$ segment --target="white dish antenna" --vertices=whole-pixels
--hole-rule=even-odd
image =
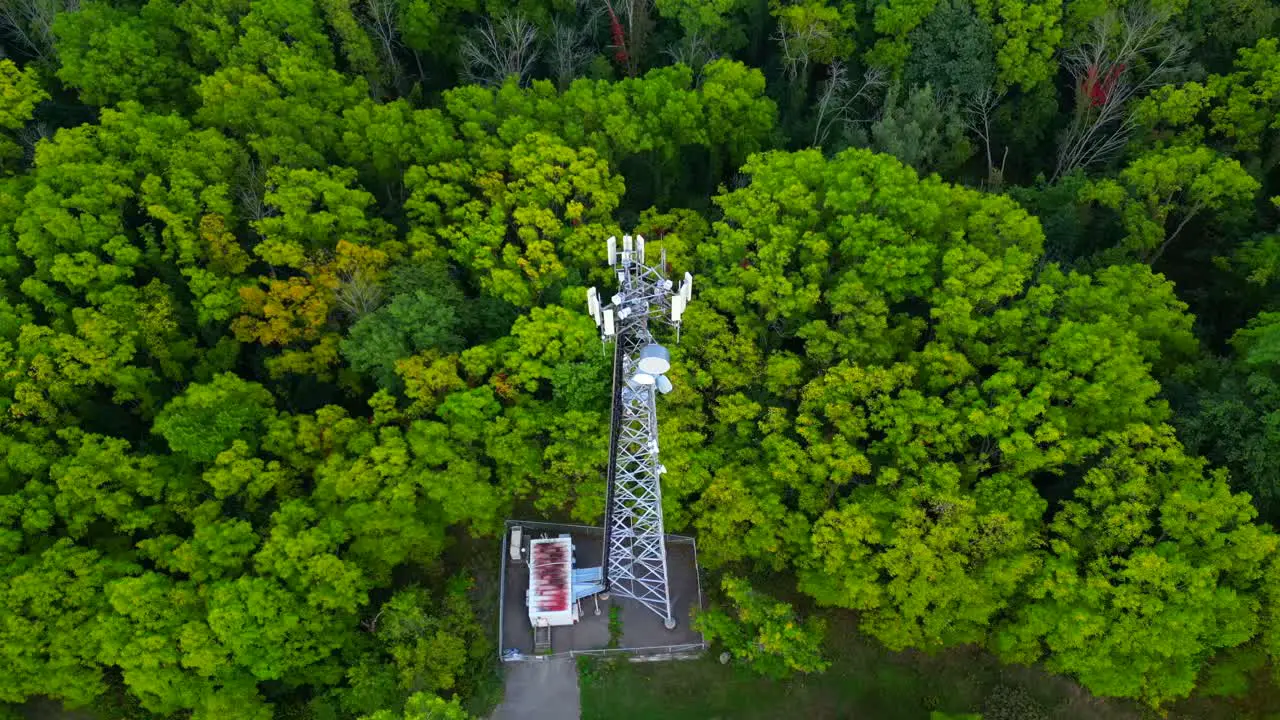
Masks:
[[[663,394],[668,394],[673,390],[673,386],[670,380],[664,375],[657,376],[656,382],[657,390]]]
[[[659,376],[668,371],[671,365],[669,351],[663,346],[656,344],[649,344],[640,349],[637,366],[640,371],[654,376]]]
[[[643,386],[650,386],[655,384],[656,380],[656,376],[643,372],[637,372],[632,378],[632,380],[635,384]]]

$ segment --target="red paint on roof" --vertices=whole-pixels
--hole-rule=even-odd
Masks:
[[[533,545],[533,603],[537,612],[562,612],[568,609],[570,598],[570,541],[559,543],[540,543]]]

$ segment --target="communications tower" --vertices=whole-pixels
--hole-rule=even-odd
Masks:
[[[607,239],[607,262],[615,271],[619,290],[605,305],[594,287],[588,291],[588,308],[605,342],[615,340],[612,381],[613,393],[604,541],[603,586],[616,596],[634,599],[660,616],[669,630],[676,626],[670,598],[662,511],[660,477],[667,470],[659,462],[656,394],[671,392],[671,382],[664,376],[670,366],[670,352],[653,340],[651,323],[673,326],[678,341],[681,316],[692,295],[692,275],[686,272],[678,290],[666,277],[665,249],[657,266],[646,265],[644,237],[625,235],[619,248],[616,236]]]

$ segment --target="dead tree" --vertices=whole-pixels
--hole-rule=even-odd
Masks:
[[[358,269],[340,274],[340,284],[335,293],[336,305],[354,321],[377,309],[381,306],[384,295],[381,285],[366,272]]]
[[[699,34],[695,32],[686,35],[677,43],[670,44],[664,52],[671,60],[673,64],[683,64],[694,70],[695,74],[700,75],[703,68],[711,62],[719,58],[719,53]]]
[[[838,124],[843,125],[859,122],[856,116],[856,109],[859,102],[869,100],[874,92],[886,85],[886,73],[880,68],[870,68],[865,71],[860,84],[855,87],[853,81],[848,78],[846,66],[842,61],[836,60],[829,65],[829,75],[816,104],[816,118],[812,146],[820,148],[824,146],[829,137],[832,128]]]
[[[653,0],[601,0],[604,10],[604,14],[610,24],[611,46],[615,60],[624,67],[628,76],[633,77],[638,74],[640,57],[644,50],[653,21],[651,15]]]
[[[593,52],[587,42],[590,35],[590,31],[553,19],[551,48],[549,60],[552,72],[561,91],[565,90],[572,81],[581,75],[583,69],[591,59]]]
[[[63,12],[76,12],[79,8],[80,0],[0,0],[0,32],[7,34],[34,56],[40,62],[51,62],[56,61],[55,39],[53,31],[53,25],[57,15]]]
[[[1115,155],[1125,145],[1135,126],[1135,121],[1129,109],[1129,102],[1133,97],[1165,82],[1176,72],[1187,51],[1187,46],[1171,27],[1168,15],[1140,4],[1121,13],[1111,11],[1094,21],[1090,39],[1066,52],[1063,63],[1075,81],[1076,101],[1071,124],[1063,136],[1053,180],[1074,170],[1103,162]]]
[[[404,72],[399,60],[398,53],[403,47],[399,24],[399,8],[398,0],[365,0],[364,8],[365,12],[362,22],[367,32],[374,40],[382,58],[387,80],[391,86],[403,91]]]
[[[23,150],[23,162],[28,165],[33,164],[36,148],[40,141],[53,135],[53,131],[44,121],[38,121],[26,125],[17,132],[17,139]]]
[[[988,86],[967,98],[963,107],[965,127],[983,142],[988,170],[988,185],[993,188],[998,188],[1002,185],[1005,163],[1009,151],[1006,145],[999,168],[994,165],[994,156],[992,148],[992,116],[996,108],[1004,97],[1004,93],[997,93],[992,86]]]
[[[813,20],[800,27],[793,27],[791,23],[779,23],[778,30],[774,38],[778,42],[782,54],[783,68],[788,80],[793,81],[800,77],[807,77],[808,67],[812,59],[813,50],[833,41],[833,33],[826,24]]]
[[[515,76],[521,85],[526,82],[538,56],[536,27],[522,16],[517,14],[504,16],[495,27],[491,20],[486,20],[473,37],[462,42],[461,53],[467,67],[468,80],[482,84],[500,84],[509,77]]]
[[[266,171],[259,163],[253,160],[248,160],[238,168],[233,188],[240,203],[242,215],[252,223],[274,214],[272,210],[265,201],[266,185]]]

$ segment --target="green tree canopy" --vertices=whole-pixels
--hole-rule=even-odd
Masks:
[[[237,440],[256,445],[264,424],[273,414],[273,397],[265,388],[228,373],[215,376],[210,383],[193,385],[165,406],[156,418],[154,428],[156,433],[164,437],[171,449],[198,462],[211,462]]]

